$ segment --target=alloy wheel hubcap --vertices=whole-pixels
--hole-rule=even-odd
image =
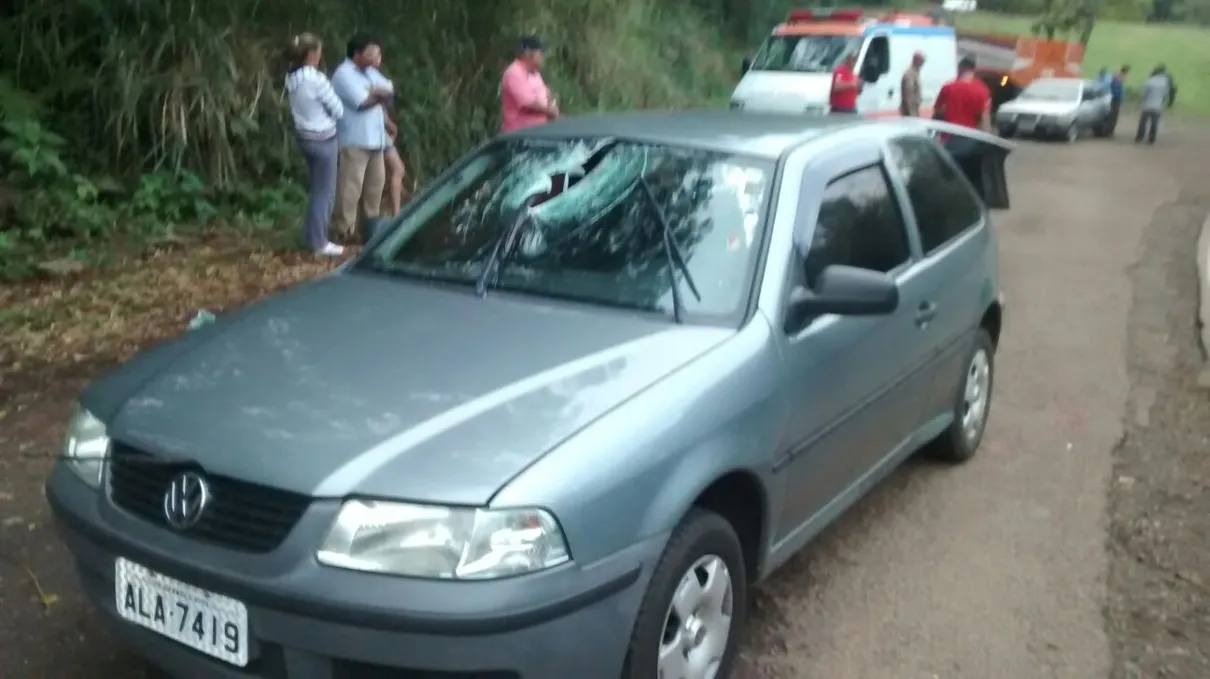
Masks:
[[[981,433],[985,421],[990,393],[990,362],[986,351],[981,348],[972,357],[966,376],[963,397],[962,429],[969,444],[975,442]]]
[[[658,679],[714,679],[718,673],[731,630],[733,603],[733,586],[730,573],[724,561],[719,556],[709,555],[701,558],[684,573],[676,589],[666,616],[658,657]]]

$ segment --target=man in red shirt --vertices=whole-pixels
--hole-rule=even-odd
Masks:
[[[536,36],[525,36],[520,41],[517,58],[507,67],[502,76],[500,91],[502,114],[501,132],[508,132],[530,126],[543,124],[559,116],[559,108],[540,74],[544,61],[544,46]]]
[[[857,112],[857,98],[861,88],[861,83],[854,69],[856,61],[855,55],[849,54],[833,72],[830,97],[830,112],[835,113],[846,113],[851,114]]]
[[[986,131],[990,129],[991,94],[987,86],[975,76],[976,66],[975,60],[967,56],[959,63],[957,79],[945,84],[939,92],[934,108],[934,117],[953,124]]]

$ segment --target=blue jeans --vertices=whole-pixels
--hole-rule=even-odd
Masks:
[[[333,212],[337,190],[338,144],[335,136],[322,140],[299,139],[309,173],[308,202],[304,222],[304,238],[308,246],[314,250],[319,250],[329,243],[328,231]]]

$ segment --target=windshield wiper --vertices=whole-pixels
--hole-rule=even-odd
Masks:
[[[485,297],[489,283],[494,286],[497,282],[499,275],[499,265],[504,252],[512,247],[516,236],[520,229],[531,219],[530,200],[526,200],[523,204],[519,215],[495,243],[480,275],[476,281],[475,288],[476,294]]]
[[[697,301],[701,302],[701,296],[695,284],[682,252],[673,239],[670,224],[660,204],[645,177],[640,177],[640,183],[648,204],[660,224],[664,249],[668,260],[672,291],[674,318],[678,323],[682,323],[684,312],[683,304],[675,271],[680,271],[686,283]]]

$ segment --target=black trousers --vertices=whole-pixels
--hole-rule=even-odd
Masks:
[[[1159,111],[1143,111],[1140,116],[1135,142],[1143,142],[1145,135],[1148,143],[1155,143],[1158,130],[1158,125],[1161,114]]]
[[[1121,101],[1112,101],[1110,108],[1109,116],[1106,124],[1107,136],[1113,136],[1120,117]]]

